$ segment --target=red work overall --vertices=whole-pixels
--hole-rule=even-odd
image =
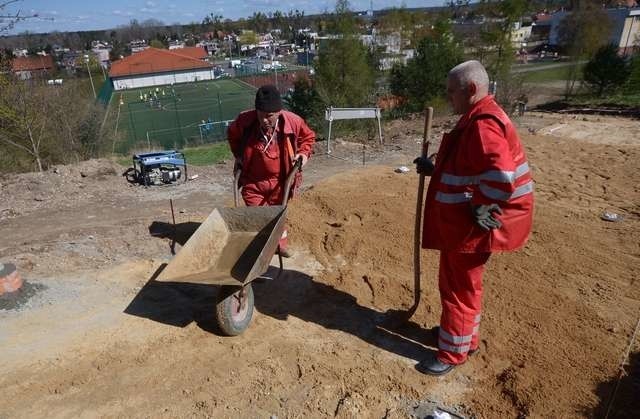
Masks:
[[[282,205],[284,194],[283,189],[286,177],[293,167],[292,159],[297,154],[303,154],[309,157],[315,140],[315,134],[307,125],[302,118],[288,111],[282,111],[275,132],[267,139],[261,131],[255,110],[242,112],[228,128],[228,140],[234,156],[242,161],[242,174],[240,180],[244,202],[247,206]],[[283,251],[288,248],[287,229],[286,226],[279,244]],[[293,197],[295,190],[301,183],[301,174],[297,173],[289,198]]]
[[[533,183],[527,159],[516,130],[505,113],[495,102],[492,96],[488,96],[474,105],[460,120],[453,131],[444,136],[429,185],[425,206],[422,247],[440,250],[439,285],[442,307],[437,357],[444,363],[459,364],[465,361],[469,350],[477,350],[482,296],[482,278],[484,267],[492,252],[514,250],[523,246],[527,240],[531,229],[533,208]],[[473,206],[494,204],[501,206],[502,214],[497,216],[502,223],[502,228],[486,231],[476,225],[472,210]]]

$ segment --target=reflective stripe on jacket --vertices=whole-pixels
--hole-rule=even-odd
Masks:
[[[532,226],[533,200],[533,181],[525,153],[515,128],[508,117],[490,95],[474,105],[471,110],[461,117],[454,130],[444,136],[438,153],[434,171],[430,181],[424,210],[423,247],[427,248],[463,252],[486,252],[518,249],[526,243]],[[498,203],[503,213],[497,216],[502,223],[502,227],[488,232],[476,225],[471,206]]]

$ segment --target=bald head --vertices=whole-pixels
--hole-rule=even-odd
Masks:
[[[455,112],[463,114],[474,104],[488,95],[489,83],[489,78],[486,70],[480,62],[475,60],[471,60],[462,63],[456,66],[449,71],[448,76],[447,92]]]

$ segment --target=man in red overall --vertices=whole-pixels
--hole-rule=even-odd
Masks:
[[[439,280],[442,312],[438,336],[438,351],[415,365],[419,371],[433,375],[445,374],[466,361],[468,355],[479,349],[479,326],[481,315],[482,277],[485,266],[492,252],[517,250],[527,242],[532,225],[533,203],[533,182],[525,153],[516,130],[508,117],[488,92],[489,80],[486,70],[479,61],[467,61],[455,67],[448,74],[447,95],[455,113],[462,115],[454,129],[444,136],[434,164],[427,158],[420,157],[415,160],[418,172],[431,177],[425,203],[422,248],[440,249]]]
[[[293,168],[293,164],[298,158],[302,158],[302,167],[306,164],[310,156],[315,140],[315,135],[302,118],[295,114],[284,110],[280,94],[275,86],[265,85],[258,89],[255,100],[255,109],[242,112],[229,127],[227,132],[229,144],[237,165],[242,169],[240,180],[243,200],[247,206],[281,205],[284,195],[284,185],[287,176]],[[291,257],[288,250],[287,229],[285,229],[279,243],[280,254],[285,257]],[[297,173],[290,197],[302,181],[301,173]]]

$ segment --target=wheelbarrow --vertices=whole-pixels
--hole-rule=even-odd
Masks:
[[[166,266],[155,280],[162,282],[172,282],[220,285],[216,300],[215,318],[221,332],[229,336],[240,335],[250,324],[254,309],[254,297],[251,282],[259,278],[268,279],[277,279],[283,271],[283,259],[278,251],[279,269],[275,278],[264,276],[276,251],[285,226],[289,193],[296,174],[301,169],[302,161],[298,159],[286,179],[282,205],[273,206],[239,207],[239,185],[240,169],[234,173],[234,208],[215,208],[198,228],[178,253]]]

